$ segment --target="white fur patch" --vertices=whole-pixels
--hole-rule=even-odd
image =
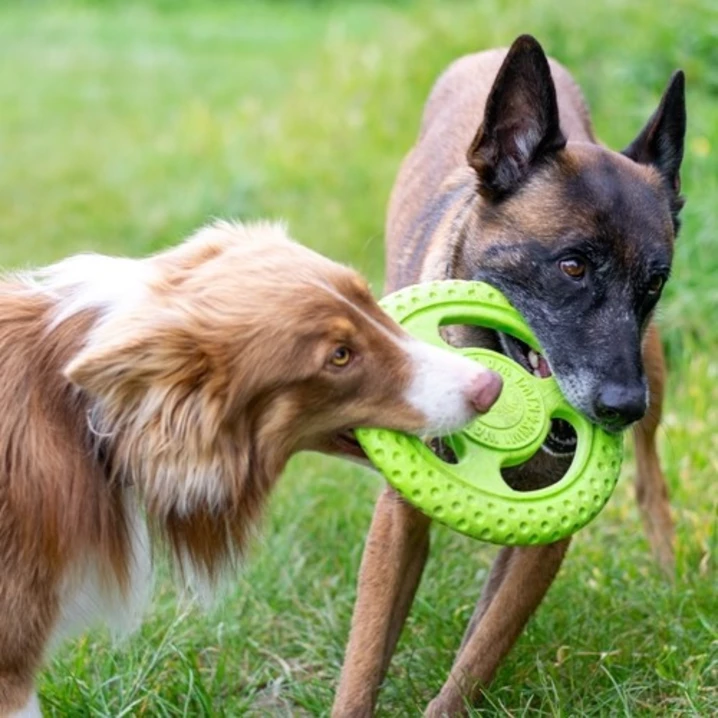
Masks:
[[[42,714],[37,696],[34,692],[24,707],[19,710],[10,714],[9,718],[42,718]]]
[[[414,376],[405,396],[409,403],[424,414],[426,418],[425,434],[434,435],[447,433],[463,426],[476,415],[469,401],[469,391],[479,375],[487,371],[485,367],[472,360],[449,351],[413,339],[405,346],[414,364]]]
[[[60,608],[61,616],[50,644],[55,645],[64,639],[81,632],[98,623],[106,624],[115,637],[122,637],[138,628],[152,592],[152,570],[149,538],[145,522],[133,502],[128,498],[127,511],[131,521],[129,529],[131,557],[130,566],[129,596],[122,595],[117,585],[102,580],[102,575],[96,562],[90,557],[74,576],[72,581],[65,587],[65,595]]]
[[[149,285],[155,277],[155,271],[151,264],[145,260],[112,257],[96,254],[80,254],[23,276],[26,282],[50,295],[57,303],[54,326],[84,310],[100,310],[106,315],[131,312],[142,305],[147,298]]]

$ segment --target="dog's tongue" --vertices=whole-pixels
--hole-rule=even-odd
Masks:
[[[537,370],[541,377],[544,378],[551,376],[552,373],[546,360],[542,355],[539,355],[539,360]]]

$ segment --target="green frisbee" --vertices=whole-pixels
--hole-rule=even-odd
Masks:
[[[538,378],[505,355],[482,348],[454,348],[444,342],[438,330],[444,325],[476,324],[511,334],[539,352],[540,344],[519,314],[498,290],[485,283],[450,280],[414,285],[387,296],[380,302],[385,310],[414,337],[474,359],[503,376],[503,391],[491,410],[446,440],[456,456],[456,464],[443,461],[420,438],[384,429],[359,429],[354,433],[369,459],[404,498],[428,516],[469,537],[504,545],[529,545],[550,543],[571,535],[591,521],[603,508],[615,487],[619,475],[623,451],[622,435],[609,433],[591,423],[565,400],[554,377]],[[577,442],[574,458],[567,473],[555,484],[533,491],[516,491],[503,480],[500,469],[522,464],[538,451],[545,440],[553,418],[563,419],[576,430]]]

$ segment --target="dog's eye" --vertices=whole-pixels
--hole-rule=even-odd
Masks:
[[[329,360],[332,365],[338,367],[344,367],[349,363],[352,357],[352,352],[347,346],[338,346],[331,355]]]
[[[564,274],[575,280],[580,280],[585,276],[586,270],[586,266],[584,262],[575,258],[561,260],[559,263],[559,267]]]
[[[655,296],[660,292],[663,287],[665,280],[661,275],[653,275],[650,280],[647,288],[647,292],[649,296]]]

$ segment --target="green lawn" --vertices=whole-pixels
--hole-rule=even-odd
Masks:
[[[44,263],[85,248],[138,255],[175,242],[212,216],[284,216],[298,239],[365,272],[381,288],[383,211],[399,161],[413,140],[425,96],[434,78],[451,59],[467,51],[509,42],[521,32],[532,32],[575,73],[592,105],[598,134],[614,148],[628,144],[651,112],[673,67],[687,70],[689,129],[683,179],[688,200],[672,278],[660,316],[671,364],[671,385],[661,443],[678,526],[676,583],[669,584],[651,561],[631,493],[632,460],[606,512],[578,536],[549,596],[499,673],[483,710],[489,715],[715,715],[718,711],[718,585],[716,579],[716,477],[718,473],[718,219],[718,15],[711,0],[570,3],[487,0],[371,4],[350,2],[8,2],[0,5],[0,262],[8,267]],[[306,456],[293,461],[267,513],[262,531],[243,571],[209,613],[180,600],[168,580],[159,580],[155,603],[141,631],[118,646],[101,630],[62,647],[40,681],[46,715],[322,715],[329,711],[346,640],[363,542],[381,480],[370,472],[335,460]],[[379,701],[380,715],[415,715],[442,684],[495,550],[436,527],[432,559]]]

